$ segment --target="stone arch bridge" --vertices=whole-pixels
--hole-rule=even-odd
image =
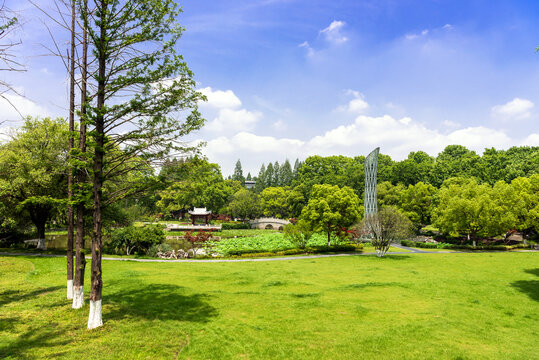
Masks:
[[[283,230],[284,226],[290,223],[290,221],[282,219],[275,218],[271,218],[263,217],[264,218],[260,218],[253,220],[250,221],[251,228],[256,229]]]

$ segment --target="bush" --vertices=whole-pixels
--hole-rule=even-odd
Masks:
[[[296,224],[289,224],[284,227],[284,237],[294,244],[298,249],[304,249],[311,238],[313,234],[313,231],[308,223],[303,220],[299,220]]]
[[[248,223],[223,223],[222,226],[222,230],[232,230],[247,229],[251,229],[251,225]]]
[[[160,244],[153,245],[146,251],[146,255],[152,257],[157,257],[157,253],[160,252],[168,252],[173,250],[171,246],[169,244],[164,243]]]
[[[113,230],[110,234],[110,239],[106,245],[106,249],[109,251],[126,253],[128,256],[134,252],[146,253],[149,248],[153,245],[164,243],[165,238],[165,234],[162,227],[158,225],[148,225],[144,227],[137,227],[131,226]]]

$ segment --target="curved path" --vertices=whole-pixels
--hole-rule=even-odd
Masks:
[[[260,258],[230,259],[180,259],[172,260],[166,259],[146,259],[126,258],[104,257],[101,260],[114,261],[154,262],[175,263],[193,263],[197,262],[202,263],[233,262],[253,262],[276,261],[308,259],[334,257],[355,256],[369,256],[376,255],[376,253],[368,252],[370,253],[357,253],[327,254],[314,255],[292,256],[282,257]],[[387,252],[386,255],[398,255],[421,254],[460,253],[474,253],[497,252],[508,252],[506,251],[476,251],[472,252],[468,251],[426,251],[395,244],[391,245],[407,251],[405,252]],[[0,252],[0,256],[23,256],[46,257],[66,257],[66,255],[40,254],[30,253],[20,253]],[[538,250],[513,250],[512,252],[539,252]],[[91,260],[91,256],[87,256],[86,258]]]

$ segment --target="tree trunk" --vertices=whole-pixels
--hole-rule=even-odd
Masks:
[[[79,199],[76,208],[76,243],[75,266],[74,293],[72,308],[76,309],[81,308],[84,304],[84,279],[86,263],[84,247],[85,243],[84,238],[84,225],[85,205],[83,201]],[[79,149],[83,158],[86,152],[86,122],[85,124],[86,106],[87,76],[87,29],[84,25],[83,32],[82,54],[81,99],[81,109]],[[77,182],[80,186],[86,182],[84,168],[79,168],[77,172]],[[85,0],[83,6],[85,12],[87,8],[87,0]],[[84,191],[81,186],[78,191]],[[83,162],[86,159],[82,158]]]
[[[75,62],[74,58],[75,54],[75,1],[73,0],[72,1],[71,41],[70,62],[70,67],[69,71],[70,75],[70,87],[69,110],[69,142],[68,165],[68,208],[67,214],[68,218],[67,237],[67,299],[73,299],[73,250],[74,228],[74,221],[72,201],[73,195],[73,175],[71,161],[71,151],[74,146],[74,141],[73,137],[74,127],[75,97]]]
[[[327,233],[328,237],[328,248],[331,244],[330,241],[331,239],[330,234],[331,236],[331,231],[328,229]]]
[[[105,97],[105,79],[106,61],[107,53],[105,48],[107,35],[105,29],[106,22],[104,18],[107,16],[107,1],[101,0],[98,11],[102,14],[100,25],[100,37],[97,45],[98,75],[97,102],[98,113],[95,118],[95,143],[94,166],[93,193],[94,200],[93,221],[92,255],[91,272],[90,310],[88,324],[88,329],[92,329],[102,325],[102,315],[101,311],[102,297],[102,270],[101,266],[102,246],[102,211],[101,207],[102,197],[103,175],[104,141],[104,117],[103,113]]]

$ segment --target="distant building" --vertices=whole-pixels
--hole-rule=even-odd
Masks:
[[[250,189],[254,187],[256,183],[256,181],[252,180],[245,180],[244,184],[247,189]]]

